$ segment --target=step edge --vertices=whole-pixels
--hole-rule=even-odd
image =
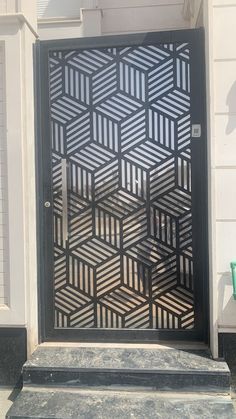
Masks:
[[[131,391],[127,387],[124,391],[119,388],[89,387],[88,388],[68,387],[53,386],[49,388],[46,386],[40,386],[39,388],[36,386],[28,386],[25,388],[23,387],[17,398],[20,394],[24,394],[26,392],[49,393],[54,393],[57,391],[62,393],[66,393],[77,394],[77,393],[84,394],[110,394],[114,393],[132,395],[139,394],[143,394],[163,398],[180,398],[185,397],[190,399],[194,397],[201,399],[204,398],[215,399],[216,397],[223,400],[226,399],[233,401],[229,393],[224,393],[220,392],[216,395],[215,393],[203,391],[194,391],[187,393],[184,391],[165,391],[157,390],[153,391],[149,389],[141,389],[135,388]]]
[[[32,371],[47,372],[45,371],[72,373],[73,372],[77,373],[81,372],[94,373],[120,373],[125,374],[123,373],[148,374],[167,374],[172,375],[177,374],[177,375],[181,374],[186,375],[192,374],[201,375],[230,375],[230,371],[228,367],[224,370],[216,370],[212,371],[206,370],[197,370],[193,369],[185,370],[175,370],[167,369],[169,370],[159,369],[147,369],[125,368],[92,368],[64,367],[59,367],[27,366],[23,365],[23,373]]]
[[[234,406],[233,402],[229,395],[204,394],[194,393],[190,394],[182,393],[174,393],[170,394],[167,392],[165,393],[159,392],[155,393],[155,397],[158,401],[167,399],[173,402],[175,401],[188,402],[201,402],[205,401],[210,402],[214,402],[214,404],[220,403],[222,405],[235,407]],[[24,403],[24,395],[27,393],[35,394],[52,393],[53,396],[57,390],[59,396],[66,393],[76,395],[77,398],[79,393],[87,397],[94,396],[96,392],[97,396],[101,391],[93,390],[91,391],[87,389],[83,391],[79,390],[73,391],[61,391],[61,389],[55,388],[51,390],[44,388],[40,391],[30,388],[31,389],[22,390],[18,397],[21,397],[21,400],[17,403]],[[31,419],[40,418],[40,416],[32,416],[30,411],[28,416],[23,416],[18,413],[16,414],[14,410],[16,407],[13,403],[6,414],[6,419]],[[131,397],[131,392],[123,392],[115,390],[111,392],[106,392],[105,396],[109,398],[109,396],[114,397],[114,395],[118,395],[121,399],[127,397]],[[137,391],[132,394],[133,397],[138,396],[143,397],[144,395],[147,397],[151,395],[150,399],[153,400],[153,393],[149,392],[141,391]],[[19,405],[17,407],[19,410]]]
[[[142,385],[138,386],[121,384],[99,385],[92,386],[83,384],[81,385],[69,385],[66,383],[56,383],[58,387],[55,387],[55,383],[49,384],[51,383],[35,384],[30,382],[28,383],[24,383],[22,390],[34,389],[34,391],[40,390],[42,387],[48,390],[46,391],[51,391],[56,388],[63,392],[65,388],[68,388],[68,392],[75,390],[76,391],[92,391],[111,392],[130,393],[139,393],[143,392],[153,394],[167,394],[172,393],[181,395],[182,394],[190,395],[195,394],[199,394],[201,395],[206,394],[213,397],[220,396],[224,397],[226,396],[230,396],[231,393],[230,386],[215,386],[211,385],[201,386],[197,387],[196,385],[191,387],[189,386],[185,387],[185,386],[180,387],[177,391],[176,387],[172,386],[160,388],[156,388],[153,386],[146,386]]]

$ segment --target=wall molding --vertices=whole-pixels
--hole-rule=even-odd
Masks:
[[[0,24],[18,23],[22,24],[26,24],[26,25],[37,40],[39,37],[38,33],[37,33],[24,14],[20,13],[14,13],[12,14],[0,14]]]

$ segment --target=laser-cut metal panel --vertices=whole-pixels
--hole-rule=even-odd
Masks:
[[[190,46],[187,42],[155,45],[62,51],[49,51],[50,110],[53,184],[54,278],[54,328],[169,329],[193,329],[195,325],[192,237],[191,146],[190,139]],[[66,160],[66,174],[62,163]]]

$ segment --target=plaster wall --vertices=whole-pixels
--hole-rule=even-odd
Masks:
[[[21,3],[26,7],[24,15],[24,8],[20,12],[0,14],[0,39],[1,55],[0,86],[4,76],[3,88],[1,92],[0,109],[5,113],[1,118],[1,129],[0,150],[5,150],[4,166],[6,171],[5,183],[7,181],[7,210],[6,235],[2,238],[1,227],[0,230],[0,244],[3,239],[3,245],[8,246],[8,271],[4,278],[4,295],[0,301],[0,327],[22,327],[27,326],[29,339],[28,343],[30,351],[37,342],[38,321],[37,314],[37,274],[36,251],[36,225],[35,192],[34,113],[33,53],[33,45],[35,41],[34,19],[30,20],[30,13],[27,17],[27,10],[32,12],[29,6],[30,0]],[[2,179],[1,173],[2,167],[0,162],[0,184]],[[0,245],[0,262],[2,257],[2,246]],[[0,217],[2,212],[0,199]]]
[[[41,39],[56,39],[86,36],[105,35],[156,31],[160,30],[183,29],[189,27],[189,21],[185,19],[182,12],[184,0],[85,0],[64,2],[61,0],[38,0],[38,31]],[[81,6],[80,12],[78,11]]]
[[[209,248],[210,264],[209,268],[210,294],[209,308],[210,314],[210,336],[213,355],[218,357],[218,333],[236,333],[236,303],[232,295],[233,289],[230,268],[230,262],[236,259],[235,241],[236,227],[236,195],[235,191],[236,181],[236,56],[234,44],[236,33],[235,21],[236,17],[236,0],[206,0],[202,3],[204,7],[203,20],[205,29],[206,51],[206,77],[207,99],[208,147],[208,193],[209,215],[208,219],[209,231]]]
[[[236,246],[235,242],[236,234],[236,51],[235,47],[236,31],[236,0],[225,1],[213,0],[213,9],[212,13],[213,27],[213,45],[212,49],[213,57],[213,70],[214,104],[213,113],[215,153],[214,157],[215,183],[215,212],[216,234],[216,279],[218,294],[218,327],[221,332],[228,331],[236,331],[236,302],[233,298],[232,293],[232,283],[230,269],[230,262],[236,259]]]
[[[40,15],[38,29],[41,39],[46,39],[126,33],[142,31],[153,31],[194,27],[204,24],[206,32],[207,114],[208,123],[209,217],[210,291],[211,345],[215,356],[217,356],[217,332],[236,332],[236,303],[232,297],[232,288],[229,264],[231,260],[236,259],[236,252],[234,244],[236,233],[236,85],[236,51],[234,46],[236,35],[236,0],[222,0],[196,1],[194,9],[188,19],[182,15],[183,1],[171,0],[96,0],[89,5],[94,8],[83,9],[78,15],[77,9],[72,12],[53,11],[50,15]],[[34,126],[33,83],[33,67],[32,46],[36,37],[30,28],[16,18],[1,20],[0,31],[0,154],[6,153],[4,159],[6,166],[0,164],[0,202],[1,192],[2,167],[6,172],[5,182],[8,182],[7,203],[7,212],[11,223],[7,223],[8,229],[5,240],[10,250],[8,255],[9,271],[6,279],[0,279],[0,324],[6,326],[28,324],[33,343],[37,341],[37,296],[35,206]],[[21,2],[21,13],[25,12],[33,28],[36,15],[31,14],[36,2]],[[14,2],[2,0],[0,4],[0,14],[14,13]],[[2,234],[0,226],[0,271],[1,269],[1,252]]]
[[[8,231],[8,222],[7,183],[7,159],[6,136],[6,103],[5,80],[5,46],[4,42],[0,42],[0,307],[3,309],[7,308],[9,303],[9,285],[8,281],[9,269],[9,257],[8,240],[9,236]]]
[[[17,11],[18,5],[18,1],[16,0],[1,0],[0,5],[0,12],[1,14],[5,14],[8,13],[8,14],[12,13],[16,13],[18,10]]]
[[[68,1],[62,0],[38,0],[37,3],[37,15],[38,19],[53,18],[57,17],[72,18],[79,18],[80,16],[80,10],[83,6],[83,0],[66,0]]]
[[[102,11],[102,34],[106,35],[111,34],[130,33],[148,31],[183,29],[189,27],[189,22],[185,20],[182,13],[184,1],[174,0],[169,0],[165,1],[161,0],[154,0],[150,1],[144,0],[126,0],[99,0],[98,5]]]
[[[21,85],[21,73],[22,69],[20,51],[20,35],[18,29],[13,22],[8,21],[7,25],[1,21],[0,30],[0,39],[5,51],[4,65],[5,81],[5,125],[4,130],[7,147],[7,171],[8,193],[8,217],[11,221],[7,226],[8,231],[9,249],[9,274],[5,279],[5,285],[8,289],[8,300],[0,308],[0,325],[21,325],[25,323],[25,292],[24,281],[23,264],[24,253],[22,252],[23,224],[23,214],[21,202],[22,202],[22,187],[20,181],[22,174],[22,163],[21,159],[22,155],[21,144],[22,139],[21,126],[21,119],[22,115],[21,106],[21,94],[19,94],[19,88]]]

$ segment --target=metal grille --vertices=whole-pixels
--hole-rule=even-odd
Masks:
[[[52,149],[54,239],[54,288],[55,328],[163,329],[193,329],[195,324],[192,243],[191,189],[190,98],[190,48],[188,44],[171,43],[167,44],[120,48],[105,48],[81,50],[49,51],[50,76],[50,110]]]

